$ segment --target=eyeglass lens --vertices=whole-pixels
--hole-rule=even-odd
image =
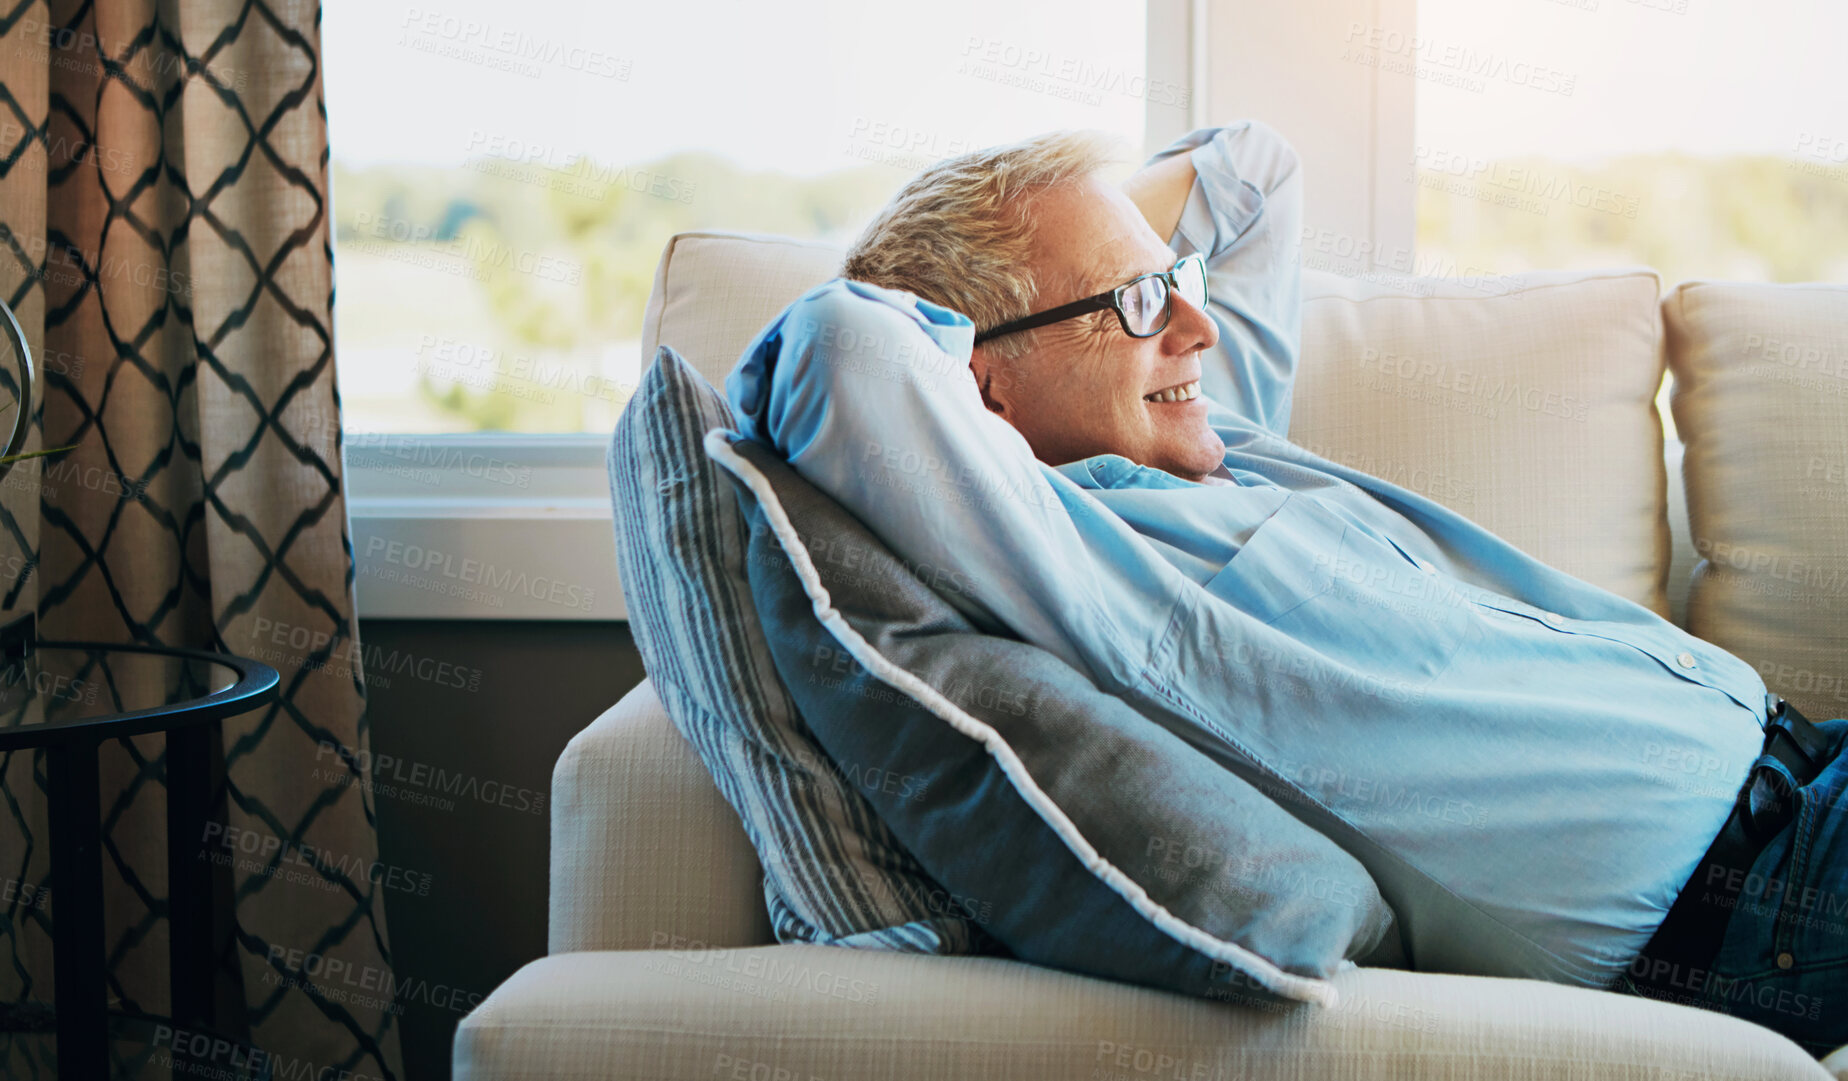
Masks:
[[[1166,281],[1158,277],[1148,277],[1134,283],[1124,294],[1122,299],[1124,315],[1130,332],[1136,335],[1146,335],[1154,332],[1165,314],[1167,295]]]
[[[1138,336],[1146,336],[1155,333],[1165,325],[1167,318],[1168,285],[1164,277],[1152,276],[1134,283],[1124,294],[1122,300],[1124,316],[1131,333]],[[1183,297],[1196,307],[1204,307],[1206,302],[1206,279],[1203,263],[1195,258],[1181,261],[1175,272]]]

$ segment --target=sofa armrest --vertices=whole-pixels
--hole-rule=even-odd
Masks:
[[[723,800],[699,758],[668,717],[650,681],[645,680],[569,742],[554,769],[551,832],[548,950],[552,955],[575,951],[643,949],[697,942],[716,947],[749,946],[773,942],[763,899],[761,867],[733,809]]]

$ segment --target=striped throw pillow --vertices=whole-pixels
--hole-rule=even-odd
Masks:
[[[936,884],[882,823],[858,785],[882,783],[878,777],[854,777],[838,768],[816,742],[777,675],[744,572],[749,536],[737,500],[701,447],[707,430],[734,427],[726,400],[674,351],[662,345],[615,428],[607,458],[614,509],[619,570],[633,636],[669,717],[696,750],[722,794],[738,814],[764,868],[766,901],[777,940],[940,954],[988,952],[994,943]]]

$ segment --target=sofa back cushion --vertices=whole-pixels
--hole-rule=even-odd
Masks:
[[[1662,381],[1657,274],[1649,269],[1537,272],[1516,277],[1454,281],[1422,276],[1373,281],[1304,270],[1303,348],[1288,438],[1320,455],[1383,477],[1445,504],[1548,563],[1666,615],[1667,525],[1661,426],[1652,401]],[[663,253],[645,320],[643,348],[672,344],[712,383],[719,384],[760,329],[803,292],[837,275],[842,252],[834,247],[773,237],[699,231],[674,236]]]
[[[745,578],[746,530],[735,498],[701,449],[706,432],[734,424],[727,401],[670,348],[661,348],[619,421],[607,453],[620,576],[635,643],[666,711],[702,760],[721,793],[737,812],[763,866],[765,898],[777,940],[937,953],[980,952],[988,943],[978,924],[941,903],[942,892],[886,828],[859,789],[866,779],[847,777],[816,743],[779,680]]]
[[[672,237],[664,249],[644,317],[642,347],[644,361],[663,343],[671,346],[713,386],[721,385],[759,330],[807,290],[836,276],[845,253],[840,248],[781,237],[719,232],[685,232]]]
[[[1671,409],[1685,448],[1683,462],[1695,563],[1688,607],[1688,629],[1755,665],[1769,690],[1786,697],[1812,720],[1848,717],[1848,285],[1686,282],[1672,291],[1663,303],[1672,371]]]
[[[1418,492],[1464,515],[1542,561],[1667,616],[1666,563],[1668,544],[1662,430],[1654,401],[1663,380],[1657,274],[1641,268],[1598,271],[1542,271],[1501,278],[1399,278],[1388,282],[1305,273],[1302,354],[1289,439],[1306,449]]]

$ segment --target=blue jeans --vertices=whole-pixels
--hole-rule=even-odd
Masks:
[[[1834,757],[1810,783],[1797,789],[1797,813],[1761,852],[1743,879],[1727,884],[1739,890],[1719,952],[1707,970],[1667,974],[1675,992],[1639,991],[1627,971],[1613,990],[1642,993],[1736,1016],[1781,1032],[1819,1058],[1848,1043],[1848,753],[1848,718],[1817,722],[1817,727],[1833,738]]]

